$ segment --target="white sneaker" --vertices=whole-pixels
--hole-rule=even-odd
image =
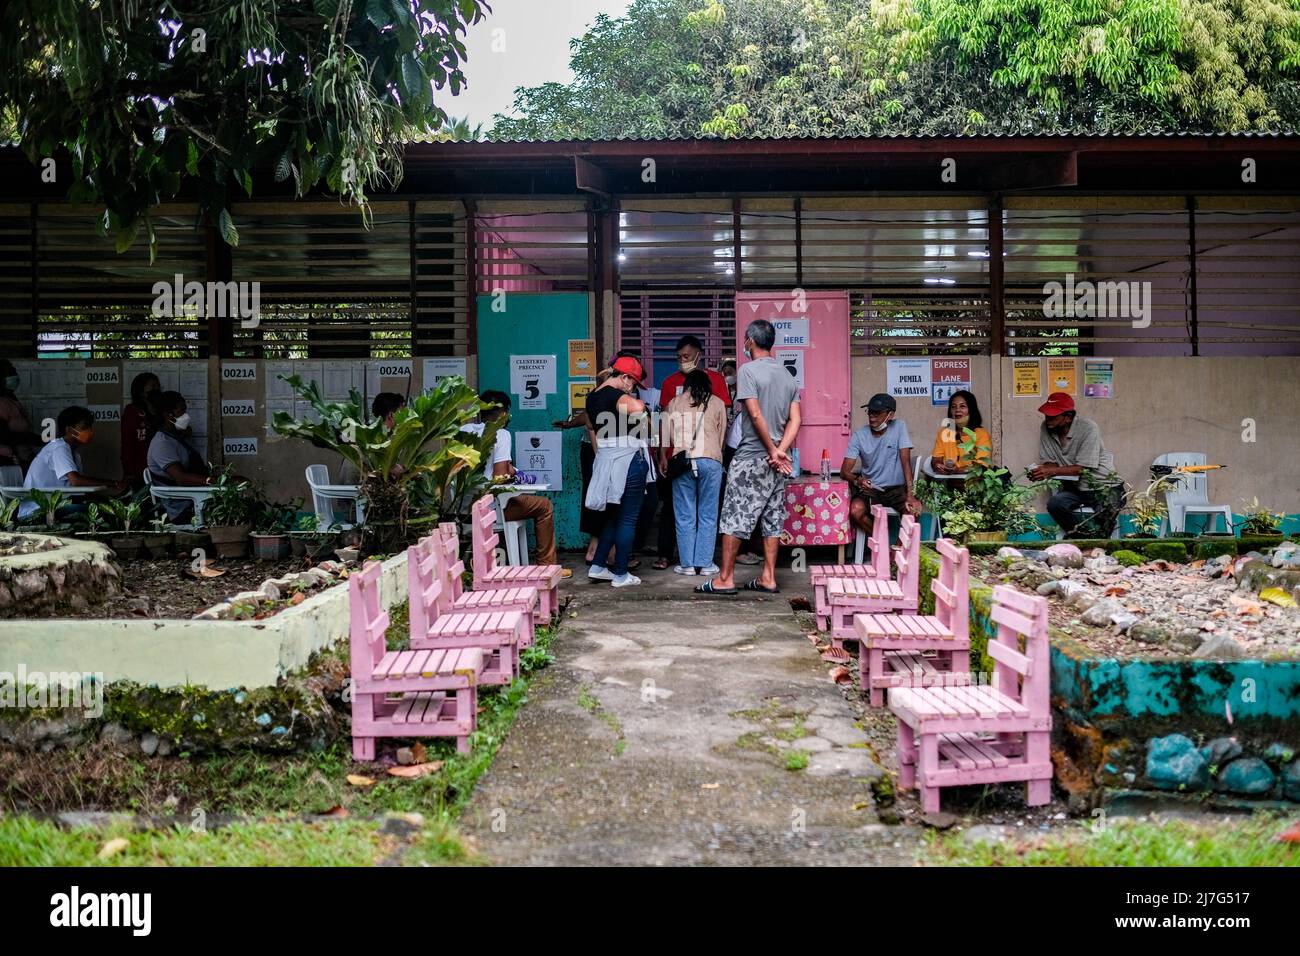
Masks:
[[[712,578],[720,573],[720,568],[715,564],[710,564],[710,565],[699,570],[699,574],[703,576],[708,576]]]
[[[612,571],[597,565],[592,565],[587,572],[588,579],[594,581],[612,581],[616,578]]]
[[[686,567],[678,565],[673,568],[675,573],[682,575],[694,575],[697,573],[694,567]]]
[[[641,581],[640,577],[627,573],[619,577],[612,578],[612,587],[618,588],[635,585],[639,585]]]

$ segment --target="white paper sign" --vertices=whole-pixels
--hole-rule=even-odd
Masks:
[[[801,390],[805,388],[804,363],[805,349],[773,349],[773,356],[796,380]]]
[[[324,362],[323,367],[323,381],[321,387],[321,394],[326,401],[339,402],[347,401],[349,397],[349,390],[354,387],[360,389],[364,384],[364,371],[360,382],[354,378],[354,364],[350,362]]]
[[[544,431],[524,432],[513,433],[513,462],[517,471],[536,476],[537,483],[550,485],[549,491],[563,491],[562,450],[562,433],[558,431]]]
[[[228,457],[257,456],[258,452],[258,439],[254,437],[228,437],[223,440],[223,456]]]
[[[518,407],[522,409],[544,409],[546,405],[546,396],[556,392],[556,379],[557,355],[510,355],[510,391],[520,397]]]
[[[94,414],[96,424],[113,423],[118,423],[121,421],[122,405],[113,404],[111,405],[92,405],[88,406],[89,410]]]
[[[186,361],[180,363],[178,373],[179,385],[178,390],[188,399],[194,399],[207,396],[208,386],[208,372],[207,361]]]
[[[291,386],[280,377],[287,379],[296,373],[293,363],[285,361],[265,363],[264,369],[266,377],[265,396],[268,403],[274,401],[293,401],[294,393]]]
[[[423,389],[432,389],[440,379],[453,376],[467,378],[466,365],[466,357],[439,357],[423,359]]]
[[[257,381],[257,368],[256,363],[249,362],[247,363],[226,363],[221,366],[221,378],[223,382],[236,381]]]
[[[251,417],[256,415],[256,402],[251,399],[223,399],[221,403],[221,414],[223,418],[244,417]]]
[[[772,323],[776,332],[775,346],[780,347],[796,346],[805,348],[811,345],[808,319],[773,319]]]
[[[887,362],[887,393],[894,397],[919,397],[929,399],[931,387],[931,366],[929,358],[889,358]]]

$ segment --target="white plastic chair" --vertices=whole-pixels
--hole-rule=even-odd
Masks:
[[[854,563],[859,564],[864,564],[866,546],[868,539],[867,533],[857,526],[855,540],[855,556]],[[890,518],[899,517],[899,513],[894,509],[887,506],[882,506],[887,516],[887,520]]]
[[[328,467],[324,464],[308,465],[305,471],[319,528],[323,530],[333,529],[337,526],[337,530],[350,530],[354,525],[343,523],[337,523],[334,518],[332,501],[346,501],[352,503],[355,508],[357,524],[364,524],[364,506],[360,496],[360,485],[329,485]]]
[[[932,465],[933,455],[925,455],[918,463],[918,474],[922,474],[931,479],[943,482],[964,482],[966,477],[964,474],[958,475],[950,475],[940,474],[934,471]],[[925,512],[930,514],[932,519],[931,536],[922,540],[937,541],[942,537],[942,532],[940,516],[937,512]]]
[[[529,565],[526,521],[506,521],[504,514],[505,503],[521,492],[516,491],[493,496],[497,518],[494,528],[498,533],[505,546],[508,564],[514,566]]]
[[[1231,507],[1227,505],[1210,505],[1208,499],[1208,479],[1204,473],[1185,473],[1177,476],[1177,485],[1166,492],[1167,517],[1162,521],[1159,536],[1163,537],[1167,532],[1184,532],[1187,514],[1205,514],[1211,516],[1207,531],[1214,527],[1213,515],[1223,515],[1226,533],[1233,534],[1233,521]],[[1205,453],[1179,452],[1164,454],[1155,459],[1152,466],[1168,466],[1173,467],[1203,465],[1207,463]]]
[[[213,493],[211,487],[169,486],[155,484],[150,470],[146,468],[143,472],[143,478],[153,503],[157,506],[164,500],[188,501],[193,507],[192,527],[199,528],[204,526],[202,515],[206,503]]]

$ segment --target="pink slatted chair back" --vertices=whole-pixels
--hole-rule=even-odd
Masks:
[[[919,588],[919,569],[920,535],[918,524],[911,515],[902,515],[900,523],[899,546],[894,553],[894,562],[897,569],[897,582],[905,597],[915,600],[918,596]]]
[[[932,581],[931,589],[935,597],[935,614],[939,621],[951,631],[955,638],[965,640],[969,638],[969,553],[967,549],[955,545],[947,539],[942,538],[936,543],[941,559],[940,574]]]
[[[369,676],[386,651],[385,635],[389,625],[389,615],[380,609],[380,580],[382,568],[378,561],[369,561],[361,570],[353,572],[349,577],[350,659],[353,682]]]
[[[871,553],[871,565],[875,577],[882,579],[890,577],[890,562],[889,529],[888,515],[884,506],[876,504],[871,507],[871,512],[873,521],[871,536],[869,542]]]
[[[439,526],[435,536],[442,551],[444,566],[444,577],[447,587],[448,600],[453,603],[464,593],[463,576],[465,566],[459,555],[459,539],[455,526],[444,523]]]
[[[496,513],[492,496],[486,495],[474,502],[472,509],[472,566],[475,580],[491,573],[495,566],[495,552],[499,539],[493,528],[496,518]]]
[[[996,585],[993,591],[993,606],[989,617],[997,627],[997,637],[988,643],[988,654],[995,661],[994,687],[1027,707],[1033,716],[1047,715],[1050,710],[1050,671],[1048,625],[1048,603],[1045,597],[1026,595],[1007,585]]]
[[[440,542],[436,534],[424,538],[408,548],[407,574],[408,580],[408,602],[410,629],[412,635],[426,635],[429,628],[449,607],[445,597],[446,587],[439,565],[440,553]]]

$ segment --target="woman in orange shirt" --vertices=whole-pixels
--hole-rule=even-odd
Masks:
[[[992,445],[991,436],[982,426],[982,418],[975,396],[969,391],[961,390],[953,393],[949,400],[948,417],[952,423],[951,428],[946,421],[936,437],[930,467],[936,474],[955,475],[965,473],[974,460],[986,466],[992,466]],[[974,432],[975,448],[968,454],[959,447],[968,441],[970,436],[965,434],[966,429]]]

